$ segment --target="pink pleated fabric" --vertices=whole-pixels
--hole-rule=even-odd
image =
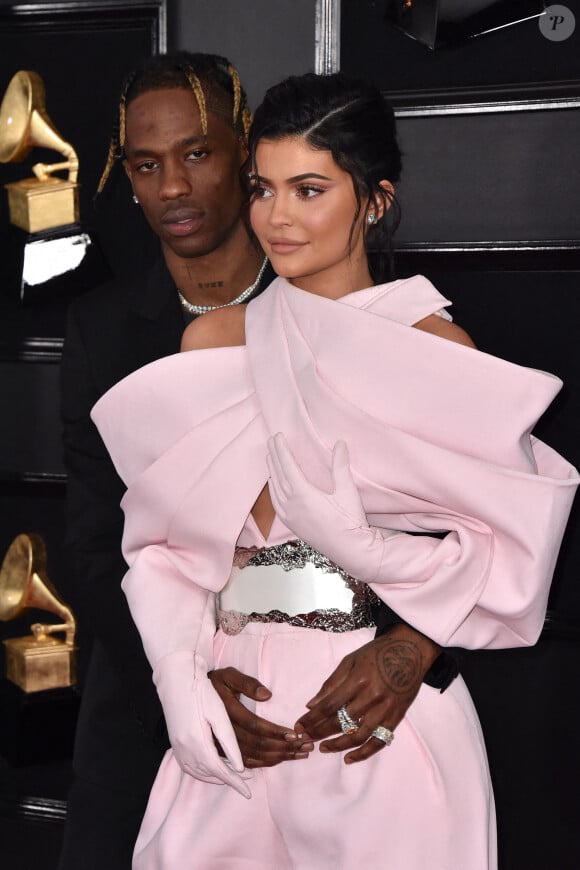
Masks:
[[[579,477],[575,469],[529,432],[561,387],[560,380],[408,327],[448,304],[421,276],[355,293],[336,301],[313,296],[279,279],[246,310],[247,347],[202,350],[163,359],[129,376],[100,399],[92,415],[126,485],[124,552],[130,567],[123,586],[152,664],[177,649],[198,649],[204,637],[201,614],[229,577],[235,545],[264,545],[248,514],[267,479],[266,440],[282,431],[306,475],[320,487],[330,488],[330,455],[336,439],[347,441],[354,476],[371,526],[403,532],[450,532],[425,559],[416,559],[417,537],[405,534],[395,536],[374,591],[411,624],[444,645],[503,647],[534,643],[541,629],[552,573]],[[476,870],[496,867],[493,801],[478,721],[461,679],[442,695],[425,685],[397,731],[394,745],[362,765],[345,766],[340,758],[316,753],[310,759],[251,773],[249,801],[228,786],[200,781],[182,772],[169,751],[155,784],[135,854],[135,868],[350,868],[362,866],[400,870]],[[249,626],[237,637],[215,636],[212,665],[231,664],[260,678],[275,694],[258,712],[289,727],[345,653],[371,639],[368,630],[340,635],[281,626]],[[269,544],[293,536],[276,521]],[[188,584],[200,595],[189,597]]]

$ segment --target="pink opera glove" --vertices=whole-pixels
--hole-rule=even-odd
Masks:
[[[244,768],[240,751],[228,716],[222,702],[207,676],[207,665],[199,655],[189,650],[178,650],[162,658],[154,669],[153,678],[163,707],[174,756],[183,771],[199,780],[228,784],[247,799],[251,797],[250,790],[239,774]],[[219,743],[227,758],[220,757],[216,749],[214,737]]]
[[[183,771],[197,779],[229,785],[246,798],[252,796],[240,774],[244,769],[242,758],[227,711],[207,675],[213,663],[213,642],[216,630],[214,595],[183,576],[176,554],[162,544],[143,547],[136,555],[123,581],[123,586],[133,618],[140,632],[146,654],[153,669],[153,677],[164,712],[170,741],[176,760]],[[226,757],[220,757],[214,741],[214,735]]]
[[[455,535],[451,534],[443,541],[426,536],[414,537],[400,531],[373,528],[368,524],[361,499],[350,469],[347,445],[342,441],[336,442],[333,450],[331,472],[334,491],[328,493],[318,488],[307,479],[292,454],[283,433],[279,433],[269,440],[268,466],[270,471],[269,488],[274,509],[284,524],[296,535],[333,561],[354,578],[370,584],[408,583],[412,588],[422,584],[442,562],[454,563],[460,549]]]
[[[331,493],[324,492],[307,480],[292,454],[283,433],[277,433],[268,443],[269,492],[276,514],[293,533],[333,561],[353,577],[368,582],[375,580],[382,564],[387,531],[382,533],[369,527],[359,493],[351,474],[347,447],[344,441],[337,441],[333,449],[331,470],[334,487]]]

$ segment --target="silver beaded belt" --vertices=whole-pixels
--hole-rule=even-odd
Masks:
[[[263,548],[236,548],[232,571],[228,582],[218,596],[217,613],[221,629],[227,634],[237,634],[250,622],[274,622],[334,632],[344,632],[375,625],[371,607],[379,600],[367,585],[353,578],[334,563],[301,540],[292,540],[279,545]]]

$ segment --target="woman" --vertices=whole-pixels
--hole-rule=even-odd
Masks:
[[[393,868],[397,870],[482,870],[496,866],[493,800],[483,742],[473,705],[460,677],[442,694],[424,685],[402,723],[381,719],[381,708],[359,692],[345,697],[339,683],[318,692],[321,678],[374,636],[372,604],[376,594],[408,622],[442,645],[498,647],[535,643],[542,624],[551,575],[578,478],[575,469],[528,432],[562,385],[556,378],[484,355],[442,313],[449,303],[422,277],[387,283],[389,221],[395,210],[394,187],[400,166],[392,113],[375,88],[340,75],[295,77],[270,90],[255,117],[250,139],[251,224],[280,278],[245,311],[239,307],[212,312],[188,326],[181,347],[192,352],[151,364],[118,385],[94,408],[94,418],[126,484],[124,554],[131,568],[122,583],[154,672],[172,744],[157,777],[135,852],[135,868]],[[256,676],[273,689],[263,715],[289,726],[289,738],[303,741],[318,707],[336,716],[344,734],[299,753],[305,761],[245,772],[228,718],[207,677],[208,669],[230,665]]]

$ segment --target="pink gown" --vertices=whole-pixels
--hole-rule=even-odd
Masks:
[[[401,534],[393,540],[391,561],[372,588],[408,622],[445,646],[500,647],[534,643],[541,628],[553,569],[578,480],[576,470],[529,432],[562,384],[554,377],[510,364],[407,327],[448,303],[421,277],[373,288],[334,302],[302,292],[279,279],[247,309],[247,346],[198,351],[155,362],[116,385],[95,407],[94,418],[128,489],[124,502],[126,517],[124,551],[130,568],[123,585],[153,666],[174,650],[202,648],[209,603],[228,581],[235,546],[271,546],[293,537],[277,518],[265,542],[249,512],[267,477],[264,446],[268,435],[283,431],[308,478],[328,490],[330,451],[338,437],[348,442],[353,472],[371,525],[389,530],[450,532],[417,560],[412,556],[427,539]],[[425,684],[397,729],[395,743],[364,763],[345,766],[341,755],[313,753],[308,759],[242,773],[250,799],[212,777],[198,778],[183,770],[171,749],[160,768],[135,850],[135,870],[256,868],[434,870],[492,870],[496,865],[494,805],[485,752],[477,716],[460,677],[442,694]],[[344,655],[373,639],[372,627],[339,634],[272,623],[249,623],[239,635],[227,636],[214,623],[205,649],[209,667],[233,666],[258,678],[273,691],[271,700],[259,704],[259,715],[290,727]],[[188,586],[202,592],[203,610],[183,604]]]

